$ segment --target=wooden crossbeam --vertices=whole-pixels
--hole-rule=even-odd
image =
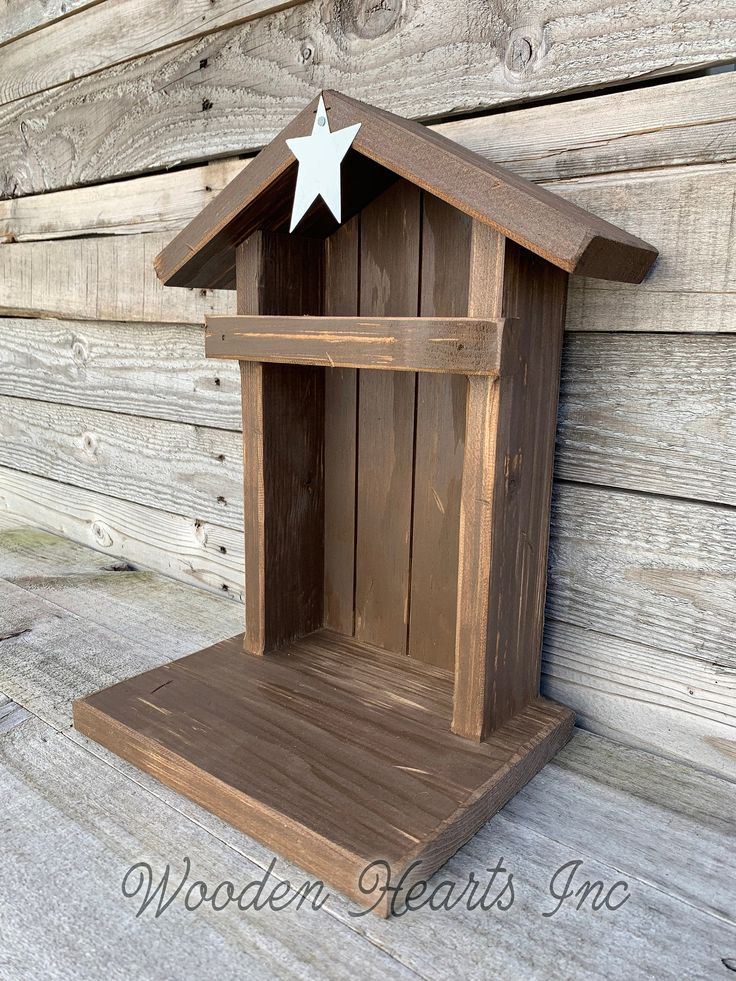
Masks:
[[[215,316],[206,318],[206,355],[213,358],[320,366],[455,373],[471,375],[496,375],[499,369],[502,332],[510,327],[511,321],[502,319],[442,318],[263,316]]]

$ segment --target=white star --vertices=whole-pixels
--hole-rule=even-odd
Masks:
[[[341,219],[340,166],[360,127],[360,123],[346,127],[333,133],[330,131],[323,99],[321,95],[311,136],[286,140],[287,145],[299,163],[290,228],[291,233],[317,197],[321,196],[339,224]]]

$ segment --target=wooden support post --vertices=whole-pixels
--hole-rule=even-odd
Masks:
[[[469,378],[460,526],[453,732],[480,742],[538,695],[546,578],[547,548],[560,359],[564,321],[567,274],[476,223],[468,314],[519,318],[505,325],[501,346],[499,378]]]
[[[321,627],[323,615],[323,507],[324,369],[305,366],[241,362],[243,429],[245,565],[245,650],[260,655]],[[267,232],[257,232],[238,247],[236,257],[238,312],[242,314],[264,314],[287,310],[290,315],[321,313],[322,244],[313,240]]]

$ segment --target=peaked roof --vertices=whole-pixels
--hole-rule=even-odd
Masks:
[[[345,222],[398,177],[403,177],[568,272],[623,282],[640,282],[658,255],[655,247],[548,191],[516,175],[426,127],[327,89],[323,94],[332,131],[358,123],[362,124],[342,166],[343,218]],[[155,260],[156,272],[165,285],[207,288],[235,288],[235,247],[258,228],[287,229],[298,165],[285,140],[311,133],[319,95],[172,240]],[[317,205],[307,216],[294,234],[327,235],[336,227],[333,219],[326,222],[325,209]]]

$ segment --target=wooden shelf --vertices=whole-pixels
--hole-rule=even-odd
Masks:
[[[375,903],[358,890],[359,873],[374,859],[388,861],[395,882],[414,861],[423,863],[406,882],[429,876],[558,751],[572,733],[573,713],[549,701],[538,698],[481,744],[451,734],[452,676],[448,672],[320,630],[265,657],[244,654],[242,634],[75,702],[74,725],[82,732],[366,906]],[[387,915],[386,903],[376,911]]]
[[[497,374],[500,366],[501,339],[504,329],[510,329],[511,321],[500,319],[417,317],[345,317],[245,315],[232,317],[214,316],[206,318],[205,348],[207,357],[236,360],[323,366],[486,375]]]

